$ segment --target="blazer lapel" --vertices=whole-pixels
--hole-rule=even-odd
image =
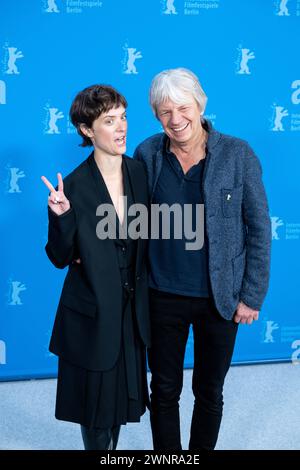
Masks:
[[[116,219],[117,215],[108,191],[103,178],[94,158],[94,152],[88,157],[88,162],[99,200],[99,204],[107,204],[112,205],[112,215],[110,211],[107,217],[108,222],[113,233],[117,235],[117,221]]]
[[[142,181],[139,174],[135,161],[125,157],[124,161],[127,169],[132,190],[134,202],[137,204],[140,203],[147,204],[147,195],[145,198],[145,190],[147,193],[147,188],[145,189],[142,185]],[[142,260],[144,256],[145,240],[138,238],[137,243],[136,269],[136,273],[140,273],[142,265]]]

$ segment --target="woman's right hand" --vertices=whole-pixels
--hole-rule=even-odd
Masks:
[[[63,181],[61,173],[57,173],[58,185],[58,191],[56,191],[54,187],[45,176],[40,177],[50,191],[51,194],[48,198],[48,205],[51,209],[56,215],[61,215],[69,210],[71,206],[69,201],[66,197],[63,190],[64,186],[63,185]]]

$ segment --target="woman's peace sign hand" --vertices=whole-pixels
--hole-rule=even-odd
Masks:
[[[58,185],[58,190],[56,191],[54,187],[45,176],[40,177],[50,191],[51,193],[48,199],[48,205],[55,214],[61,215],[70,209],[70,202],[66,197],[63,190],[63,181],[61,173],[57,173]]]

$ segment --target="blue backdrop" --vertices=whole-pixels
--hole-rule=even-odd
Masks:
[[[299,183],[300,115],[300,0],[205,0],[195,1],[173,0],[105,0],[101,1],[53,0],[1,0],[0,9],[1,230],[2,239],[0,337],[0,374],[2,379],[54,376],[56,372],[56,358],[48,352],[48,344],[59,294],[65,273],[55,269],[46,258],[44,247],[47,237],[47,190],[39,178],[43,174],[55,183],[57,170],[65,176],[87,156],[87,151],[77,146],[80,140],[69,121],[68,112],[72,99],[79,90],[91,84],[106,83],[116,87],[128,98],[129,142],[127,153],[131,156],[138,142],[161,129],[148,106],[148,90],[152,77],[161,70],[181,66],[189,68],[197,74],[208,97],[207,116],[219,130],[248,140],[261,160],[270,206],[273,230],[271,284],[259,321],[250,326],[240,326],[233,363],[287,360],[299,363],[300,353],[299,285],[300,239]],[[187,347],[186,366],[193,364],[193,344],[191,336]]]

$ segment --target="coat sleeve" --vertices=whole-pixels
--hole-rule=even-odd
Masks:
[[[65,213],[59,216],[57,215],[48,207],[48,217],[49,221],[48,230],[48,242],[45,248],[48,257],[55,267],[62,269],[69,265],[75,257],[75,245],[76,223],[75,213],[72,207]]]
[[[245,156],[245,162],[243,204],[243,216],[247,231],[246,244],[246,264],[242,287],[240,294],[240,300],[250,307],[256,310],[260,310],[268,288],[270,268],[271,234],[271,223],[270,219],[267,199],[262,179],[262,171],[260,162],[249,146],[247,144]]]

